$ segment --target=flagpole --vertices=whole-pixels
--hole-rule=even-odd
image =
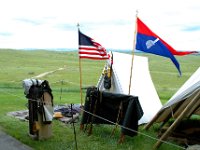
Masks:
[[[80,92],[81,102],[81,106],[83,106],[82,93],[82,72],[81,63],[81,59],[79,57],[79,66],[80,80]]]
[[[80,80],[80,98],[81,106],[83,106],[82,93],[82,74],[81,61],[80,56],[79,58],[79,66]],[[80,26],[78,22],[77,27],[79,32],[79,26]],[[78,43],[78,45],[79,45],[79,44]]]
[[[134,56],[134,52],[136,45],[135,47],[136,42],[135,44],[136,38],[137,24],[138,10],[136,10],[136,15],[135,28],[134,35],[133,44],[132,57],[131,65],[130,76],[129,89],[128,95],[129,94],[130,95],[131,86],[132,76],[133,64]]]

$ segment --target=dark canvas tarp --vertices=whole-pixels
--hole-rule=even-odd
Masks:
[[[90,123],[95,124],[111,124],[111,122],[117,123],[127,128],[129,128],[136,131],[138,130],[138,123],[139,119],[143,116],[143,111],[140,105],[138,98],[130,95],[127,95],[112,93],[98,91],[90,88],[87,91],[84,109],[85,110],[83,114],[81,124],[86,124]],[[133,136],[136,135],[136,132],[133,132],[123,128],[122,127],[121,132],[125,135]],[[86,112],[89,112],[106,119],[106,120],[101,119],[97,117],[91,115]],[[105,121],[108,120],[112,122]]]

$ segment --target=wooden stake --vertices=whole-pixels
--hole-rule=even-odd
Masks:
[[[136,11],[136,19],[135,26],[134,37],[133,44],[132,57],[131,65],[130,76],[129,89],[128,94],[130,95],[131,86],[132,76],[133,63],[134,57],[135,43],[136,39],[137,25],[137,21],[138,11]]]
[[[74,133],[74,138],[76,150],[78,150],[77,142],[76,133],[74,122],[75,121],[73,117],[73,109],[72,105],[74,104],[71,104],[71,112],[72,122]]]

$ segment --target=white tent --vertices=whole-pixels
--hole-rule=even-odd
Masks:
[[[169,120],[169,117],[177,118],[186,107],[191,101],[191,100],[195,98],[195,97],[198,98],[200,97],[199,93],[200,91],[200,66],[195,73],[184,83],[181,87],[170,99],[159,111],[152,121],[151,121],[150,125],[146,125],[149,126],[155,122],[160,122],[167,121],[168,118]],[[184,117],[188,117],[192,114],[196,114],[200,115],[200,108],[198,105],[194,112],[189,113]]]
[[[139,120],[139,124],[141,124],[149,122],[155,115],[162,106],[162,105],[159,98],[151,78],[149,70],[148,62],[148,58],[146,57],[138,56],[134,56],[133,62],[132,75],[130,94],[134,96],[138,96],[141,105],[144,113],[143,117]],[[113,68],[112,77],[112,85],[110,89],[108,90],[107,91],[104,87],[103,80],[104,80],[102,75],[97,85],[98,86],[100,90],[123,94],[129,94],[129,87],[130,79],[131,67],[132,55],[123,53],[113,52],[113,63],[112,70]]]
[[[175,120],[171,126],[167,129],[161,137],[159,141],[155,144],[154,148],[156,148],[160,146],[162,140],[166,139],[169,134],[175,129],[183,118],[187,118],[191,117],[192,114],[195,114],[200,115],[200,66],[195,73],[185,82],[182,86],[171,98],[158,112],[150,122],[146,125],[145,129],[148,129],[153,123],[158,122],[163,122],[162,125],[162,126],[171,118],[175,118]]]
[[[170,99],[163,107],[162,109],[165,109],[173,105],[177,104],[177,103],[186,99],[192,95],[194,93],[199,90],[200,90],[200,66],[195,73],[185,82],[182,86]],[[197,113],[200,115],[200,110],[196,111],[198,112],[194,112]]]

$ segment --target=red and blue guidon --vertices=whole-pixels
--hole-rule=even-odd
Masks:
[[[180,66],[178,62],[174,56],[174,55],[178,55],[181,56],[191,54],[196,52],[194,51],[177,51],[168,44],[153,32],[138,18],[137,19],[137,30],[136,45],[136,49],[144,52],[153,54],[165,57],[172,59],[171,60],[174,64],[178,70],[180,75],[181,75],[181,73]]]

